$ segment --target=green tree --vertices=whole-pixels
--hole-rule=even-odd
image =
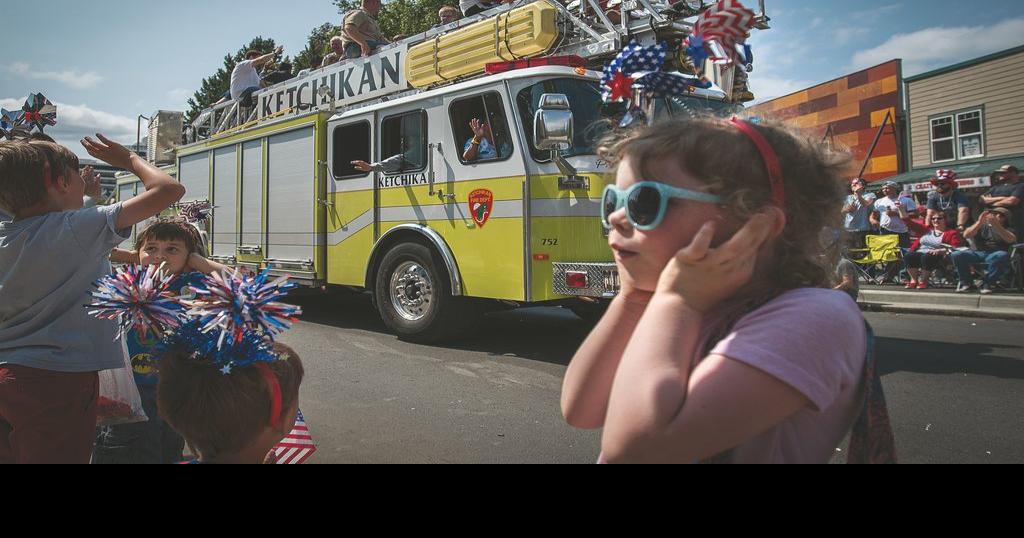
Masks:
[[[274,40],[261,37],[256,37],[247,45],[243,47],[233,55],[224,56],[224,65],[209,77],[203,79],[201,87],[187,103],[189,109],[186,114],[186,120],[189,124],[196,118],[201,111],[220,100],[223,94],[229,90],[231,74],[238,62],[243,61],[246,51],[255,50],[269,52],[273,51],[277,46]]]
[[[383,5],[378,19],[378,23],[385,38],[390,39],[399,34],[412,35],[424,32],[434,25],[439,23],[438,12],[440,8],[446,5],[458,6],[458,2],[454,0],[390,0]],[[342,16],[352,9],[358,9],[361,5],[361,0],[334,0]]]
[[[324,56],[330,52],[330,42],[331,38],[340,34],[340,27],[329,23],[325,23],[312,31],[308,39],[306,48],[297,55],[293,63],[295,72],[311,68],[319,68],[322,62]]]

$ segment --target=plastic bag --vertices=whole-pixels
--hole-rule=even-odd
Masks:
[[[135,382],[126,345],[122,337],[122,349],[125,367],[117,369],[99,372],[99,392],[97,416],[97,426],[102,427],[147,422],[148,418],[143,408],[141,397]]]

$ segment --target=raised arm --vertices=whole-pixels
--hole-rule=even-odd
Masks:
[[[564,381],[561,401],[562,411],[567,423],[574,427],[582,429],[598,429],[603,427],[614,380],[623,354],[635,329],[649,302],[651,294],[644,292],[627,292],[613,300],[607,312],[581,346],[569,366]]]
[[[185,193],[185,187],[157,168],[123,146],[107,138],[101,134],[97,134],[98,141],[87,137],[80,142],[90,155],[111,165],[131,172],[141,179],[146,191],[139,195],[122,203],[122,207],[115,224],[118,229],[128,228],[145,220],[158,215],[181,199]]]
[[[210,260],[196,253],[192,253],[189,257],[188,262],[189,267],[194,271],[205,274],[222,273],[226,271],[231,272],[232,269],[220,263]]]

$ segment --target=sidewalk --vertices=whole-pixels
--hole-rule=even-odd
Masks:
[[[1006,292],[983,296],[976,292],[957,294],[951,289],[933,289],[921,291],[908,291],[899,286],[884,286],[862,285],[859,302],[863,310],[884,312],[1014,320],[1024,320],[1024,294]]]

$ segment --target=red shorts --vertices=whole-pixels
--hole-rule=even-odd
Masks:
[[[65,373],[34,369],[15,365],[0,365],[0,464],[89,464],[95,433],[99,387],[97,373]]]

